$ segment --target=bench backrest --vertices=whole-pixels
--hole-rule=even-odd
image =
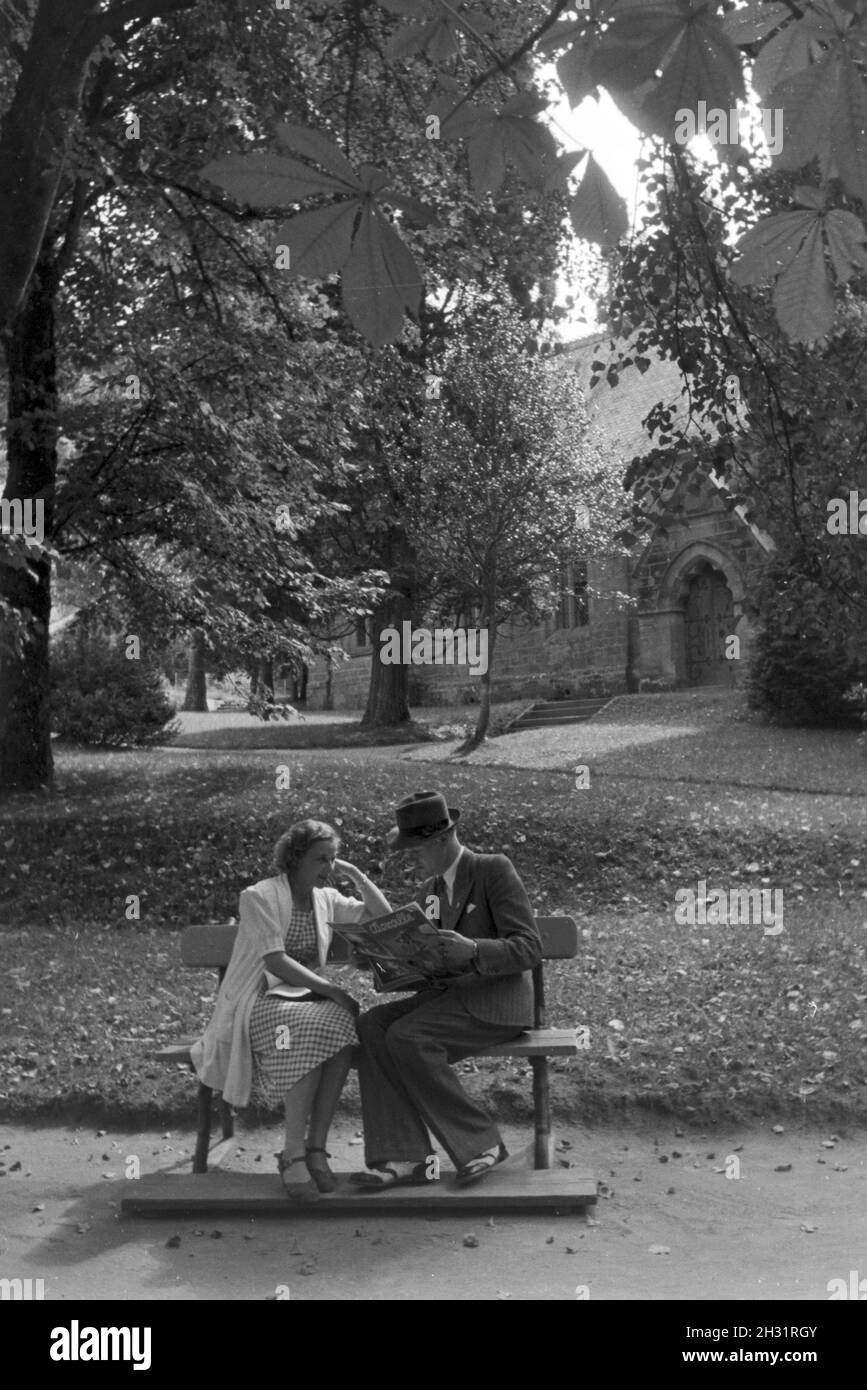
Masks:
[[[181,958],[187,966],[224,969],[229,962],[238,928],[234,925],[192,925],[184,930],[181,943]],[[567,916],[536,917],[536,925],[541,938],[543,959],[566,959],[575,957],[578,952],[578,932],[575,920]],[[349,959],[348,943],[335,933],[332,943],[329,959],[338,964]]]

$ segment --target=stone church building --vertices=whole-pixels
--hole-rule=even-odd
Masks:
[[[492,672],[494,699],[542,699],[738,683],[743,677],[752,639],[750,596],[773,543],[769,537],[745,519],[741,510],[724,506],[725,487],[709,472],[695,471],[692,491],[682,483],[665,503],[664,516],[627,556],[589,563],[578,554],[566,568],[564,587],[556,609],[543,624],[512,621],[499,630]],[[681,376],[675,364],[656,360],[643,375],[628,368],[612,390],[604,377],[591,389],[591,362],[607,354],[607,340],[598,335],[567,345],[552,361],[555,369],[577,373],[597,440],[610,456],[624,462],[650,450],[650,440],[641,423],[658,400],[678,407],[674,418],[682,417]],[[342,643],[349,657],[332,668],[333,703],[336,709],[364,708],[371,662],[380,650],[368,620]],[[467,667],[438,665],[410,668],[410,703],[453,704],[478,700],[478,678],[471,677]],[[310,672],[308,704],[322,708],[325,695],[325,663],[319,660]]]

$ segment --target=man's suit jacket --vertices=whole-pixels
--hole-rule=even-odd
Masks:
[[[541,960],[541,944],[527,893],[511,861],[502,854],[475,854],[465,848],[457,866],[451,906],[444,890],[437,896],[434,877],[424,882],[418,900],[423,910],[432,911],[432,897],[439,896],[439,927],[455,931],[479,942],[479,955],[474,967],[445,981],[447,989],[459,991],[470,1013],[480,1020],[515,1025],[516,1030],[533,1024],[533,993],[530,972]]]

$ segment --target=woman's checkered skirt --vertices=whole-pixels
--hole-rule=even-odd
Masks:
[[[356,1045],[358,1041],[353,1017],[346,1009],[330,1000],[294,1001],[266,995],[268,985],[263,983],[262,990],[253,1007],[250,1022],[250,1034],[254,1064],[252,1100],[269,1105],[278,1105],[303,1076],[347,1045]],[[289,956],[302,964],[317,969],[317,941],[313,914],[293,910],[284,948]]]

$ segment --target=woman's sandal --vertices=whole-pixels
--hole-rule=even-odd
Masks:
[[[387,1166],[353,1174],[349,1177],[349,1182],[363,1191],[373,1193],[400,1186],[424,1186],[430,1180],[427,1175],[427,1163],[423,1162],[416,1165],[410,1173],[404,1175],[398,1174],[394,1168]]]
[[[456,1185],[461,1187],[469,1185],[485,1176],[498,1164],[508,1157],[508,1152],[505,1145],[501,1143],[497,1155],[490,1152],[484,1153],[471,1160],[459,1169],[456,1176]]]
[[[320,1196],[317,1186],[310,1180],[302,1183],[286,1181],[285,1173],[295,1164],[306,1163],[306,1156],[300,1156],[288,1159],[282,1152],[275,1155],[286,1195],[293,1201],[306,1202],[318,1201]]]
[[[337,1185],[337,1180],[327,1161],[332,1156],[324,1148],[317,1146],[306,1149],[306,1165],[311,1178],[320,1193],[329,1193],[334,1191]],[[317,1154],[325,1155],[322,1159],[311,1161],[311,1156]]]

